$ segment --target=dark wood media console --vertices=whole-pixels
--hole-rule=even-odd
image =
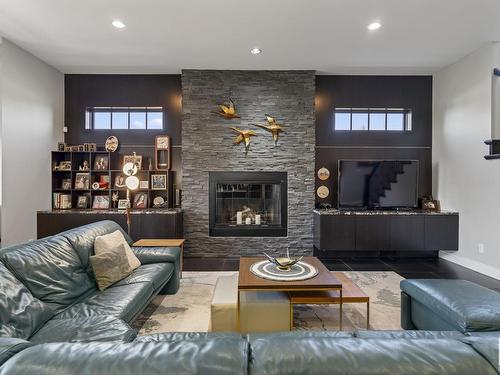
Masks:
[[[59,233],[80,226],[103,220],[111,220],[116,222],[127,232],[127,220],[125,212],[114,209],[108,209],[106,210],[63,210],[41,211],[37,212],[37,237],[38,239]],[[183,212],[179,209],[138,209],[136,210],[131,210],[131,236],[134,241],[150,238],[167,239],[183,238]]]
[[[362,253],[371,252],[388,252],[415,253],[415,255],[443,250],[448,251],[457,251],[459,236],[459,216],[457,212],[446,211],[440,212],[408,211],[347,211],[332,209],[314,211],[314,255],[324,257],[333,256],[337,253],[346,252]]]

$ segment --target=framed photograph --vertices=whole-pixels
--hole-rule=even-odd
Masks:
[[[71,161],[61,161],[59,164],[59,170],[64,171],[70,171],[71,169]]]
[[[130,207],[130,203],[129,200],[125,199],[119,199],[118,202],[118,209],[123,210],[124,210]]]
[[[77,152],[79,151],[79,147],[78,145],[76,146],[71,146],[71,151],[73,152]]]
[[[133,208],[143,209],[148,207],[148,193],[143,192],[139,192],[135,194],[134,199]]]
[[[77,208],[81,209],[85,209],[88,208],[88,201],[89,197],[85,195],[79,195],[77,201]]]
[[[436,200],[431,197],[425,197],[423,198],[422,199],[422,208],[424,211],[433,212],[439,212],[441,211],[440,202],[439,200]]]
[[[98,195],[94,197],[93,204],[92,208],[97,209],[106,209],[110,207],[110,201],[109,196],[105,195]]]
[[[75,190],[89,190],[90,186],[90,178],[89,173],[76,173],[74,187]]]
[[[117,190],[118,189],[126,188],[125,179],[126,181],[126,176],[122,175],[117,175],[115,178],[114,186]]]
[[[66,190],[71,190],[71,179],[62,179],[61,185],[61,189]]]
[[[166,181],[166,175],[152,175],[151,178],[151,189],[154,190],[165,190],[167,186]]]
[[[97,144],[95,143],[90,143],[89,146],[89,151],[92,152],[96,152],[97,150]]]
[[[140,181],[139,185],[139,189],[149,189],[149,181],[145,180],[146,181]]]
[[[123,165],[125,165],[127,163],[134,163],[137,167],[138,171],[142,169],[142,155],[124,155],[123,160]]]
[[[84,152],[84,145],[79,145],[78,148],[79,153],[80,152]]]
[[[58,142],[57,146],[57,150],[60,151],[65,151],[65,148],[66,144],[62,142]]]
[[[106,171],[108,168],[109,163],[109,159],[108,155],[97,155],[95,156],[94,165],[94,170],[97,171]]]

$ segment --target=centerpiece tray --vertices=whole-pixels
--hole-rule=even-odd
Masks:
[[[313,266],[303,261],[300,261],[293,265],[287,270],[280,269],[277,265],[272,263],[268,260],[262,260],[251,265],[250,270],[254,275],[262,278],[277,281],[297,281],[306,280],[312,278],[318,274],[318,270]]]

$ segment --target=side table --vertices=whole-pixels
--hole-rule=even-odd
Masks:
[[[142,247],[180,247],[180,278],[182,278],[183,264],[183,248],[185,239],[141,239],[132,244],[133,246]]]

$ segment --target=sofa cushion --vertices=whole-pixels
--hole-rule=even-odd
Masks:
[[[56,316],[55,319],[64,319],[86,317],[105,315],[114,316],[129,322],[133,320],[136,316],[145,306],[152,296],[154,291],[152,284],[148,283],[139,283],[117,286],[113,286],[103,291],[96,291],[84,300],[75,304]]]
[[[166,333],[161,333],[139,336],[133,342],[165,342],[186,341],[206,339],[240,339],[243,337],[237,333],[222,333],[200,332],[170,332]]]
[[[136,269],[128,276],[113,285],[118,286],[132,284],[140,282],[150,282],[155,290],[159,289],[161,287],[170,280],[174,272],[174,266],[170,263],[159,263],[155,264],[151,264],[143,265]]]
[[[482,337],[476,336],[472,336],[461,339],[461,341],[470,345],[479,353],[490,362],[492,366],[493,366],[500,371],[499,360],[500,342],[498,337],[486,336]]]
[[[3,249],[0,252],[0,259],[31,292],[34,296],[49,304],[56,310],[60,310],[73,303],[83,295],[97,289],[95,283],[89,276],[83,267],[80,259],[68,240],[63,236],[59,235]]]
[[[365,340],[354,338],[296,338],[292,336],[287,340],[281,338],[277,340],[271,337],[255,339],[250,342],[251,348],[250,373],[254,375],[293,375],[297,374],[320,375],[345,375],[349,374],[364,375],[376,375],[394,374],[417,375],[427,374],[440,375],[468,375],[472,374],[491,375],[496,374],[496,370],[484,358],[468,345],[456,340],[447,339],[415,340],[396,339],[392,340],[378,339]]]
[[[94,250],[96,255],[100,255],[111,250],[116,248],[117,245],[122,244],[124,248],[125,254],[126,257],[132,270],[138,268],[141,264],[138,259],[132,251],[125,238],[120,230],[113,231],[115,232],[104,235],[96,237],[94,246]]]
[[[364,339],[458,339],[466,336],[460,332],[456,331],[436,331],[416,330],[396,331],[398,330],[376,331],[369,331],[362,330],[355,333],[356,337]]]
[[[122,242],[115,247],[97,255],[89,257],[94,274],[95,279],[100,290],[102,291],[131,274],[133,270],[127,258],[125,248]]]
[[[0,366],[9,359],[13,356],[25,349],[33,345],[33,344],[28,341],[21,339],[16,338],[0,337]]]
[[[458,330],[462,332],[477,331],[496,331],[500,330],[500,293],[488,289],[468,281],[462,280],[432,279],[430,280],[423,279],[419,280],[403,280],[401,283],[401,290],[428,308]]]
[[[111,233],[117,230],[121,231],[121,232],[130,246],[134,242],[123,229],[115,222],[108,220],[104,220],[98,222],[86,225],[63,232],[59,235],[66,237],[72,245],[75,250],[78,254],[85,269],[89,270],[90,266],[89,261],[89,257],[94,254],[94,243],[96,237]]]
[[[225,340],[219,339],[215,340],[207,339],[185,342],[141,343],[58,343],[37,345],[27,349],[6,362],[0,371],[1,375],[8,374],[12,375],[21,374],[52,375],[56,374],[73,375],[89,374],[98,375],[184,375],[192,374],[209,375],[247,375],[248,355],[247,344],[242,338],[229,338]]]
[[[47,322],[34,336],[30,338],[30,341],[36,344],[54,342],[79,342],[102,341],[114,341],[129,342],[135,339],[136,333],[127,323],[117,318],[110,316],[94,316],[86,318],[64,319],[54,319]]]
[[[46,304],[33,296],[27,288],[18,280],[14,276],[1,262],[0,264],[0,336],[4,336],[27,339],[43,325],[48,320],[54,315],[53,310]]]

